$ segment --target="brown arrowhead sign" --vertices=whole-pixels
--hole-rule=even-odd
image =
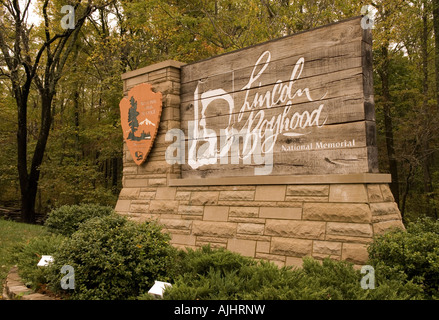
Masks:
[[[156,93],[152,91],[152,85],[144,83],[134,87],[128,92],[128,96],[123,98],[120,103],[121,123],[123,135],[135,163],[139,165],[145,161],[151,149],[158,130],[162,109],[162,94],[159,92]]]

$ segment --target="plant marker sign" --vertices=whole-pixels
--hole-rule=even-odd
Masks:
[[[151,149],[157,133],[162,110],[162,94],[159,92],[153,92],[150,84],[144,83],[134,87],[129,91],[127,96],[122,99],[120,103],[121,123],[124,139],[135,163],[139,165],[145,161]]]

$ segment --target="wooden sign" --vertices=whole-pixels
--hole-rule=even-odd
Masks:
[[[267,173],[271,175],[336,174],[378,172],[372,77],[371,34],[370,29],[362,30],[360,17],[265,43],[188,65],[182,66],[181,103],[181,121],[186,140],[186,162],[182,166],[182,178],[241,176],[251,176],[271,159],[273,165]]]
[[[120,103],[121,123],[124,138],[135,163],[139,165],[145,161],[151,149],[158,130],[162,109],[162,96],[160,92],[153,92],[150,84],[143,83],[134,87],[128,92],[128,96],[123,98]]]

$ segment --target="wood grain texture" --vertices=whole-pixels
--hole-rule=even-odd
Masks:
[[[225,141],[232,136],[225,131],[233,128],[236,133],[259,136],[262,143],[275,133],[275,147],[260,156],[273,159],[273,167],[269,175],[345,174],[377,172],[376,132],[373,93],[371,32],[361,28],[360,17],[265,43],[181,67],[181,125],[186,137],[186,155],[194,139],[197,143],[190,155],[211,160],[210,164],[196,164],[187,161],[182,167],[182,178],[200,178],[254,175],[255,168],[264,167],[256,162],[242,163],[237,160],[236,153],[231,151],[220,160],[218,154]],[[209,134],[217,136],[216,152],[203,153],[203,142]]]

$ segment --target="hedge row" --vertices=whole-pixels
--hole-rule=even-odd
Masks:
[[[407,226],[406,231],[396,230],[375,238],[369,248],[370,264],[375,270],[375,289],[364,290],[360,284],[363,274],[348,262],[326,259],[320,262],[311,258],[304,258],[303,268],[294,269],[290,267],[279,268],[272,263],[251,259],[223,249],[213,249],[207,246],[196,250],[181,251],[171,246],[169,234],[163,232],[159,224],[152,221],[139,224],[118,215],[110,208],[93,205],[65,206],[51,212],[46,223],[49,231],[46,236],[40,237],[21,247],[16,256],[21,275],[34,290],[43,286],[67,299],[103,299],[107,300],[134,299],[152,299],[147,293],[156,280],[171,282],[173,286],[165,291],[164,299],[300,299],[337,300],[352,299],[358,300],[371,299],[438,299],[439,271],[439,221],[424,219]],[[75,273],[75,290],[65,290],[60,287],[61,280],[65,275],[59,272],[63,265],[73,266]],[[51,254],[55,261],[47,268],[35,267],[42,254]]]

